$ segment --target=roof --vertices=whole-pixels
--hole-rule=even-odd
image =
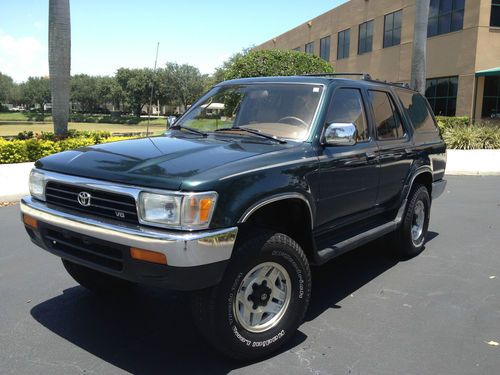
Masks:
[[[497,68],[486,69],[488,70],[482,70],[475,73],[476,78],[477,77],[494,76],[500,76],[500,67],[495,67]]]

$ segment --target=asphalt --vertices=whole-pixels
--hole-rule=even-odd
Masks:
[[[449,177],[445,194],[434,202],[428,240],[424,253],[413,259],[399,263],[386,249],[386,242],[379,241],[345,255],[314,271],[312,301],[306,320],[290,345],[272,358],[253,364],[243,364],[227,360],[206,345],[193,326],[185,295],[154,289],[144,289],[127,299],[100,299],[76,284],[65,272],[59,259],[37,248],[29,242],[19,221],[19,206],[0,208],[0,374],[110,374],[133,373],[139,374],[216,373],[257,374],[498,374],[500,370],[500,333],[500,177]]]

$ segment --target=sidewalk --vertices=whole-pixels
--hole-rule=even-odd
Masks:
[[[0,202],[6,202],[17,201],[23,196],[29,194],[28,182],[30,170],[33,168],[34,163],[28,163],[6,164],[0,164]]]
[[[500,175],[500,150],[447,150],[447,160],[446,175]],[[21,163],[17,164],[0,164],[0,202],[6,202],[17,201],[23,196],[29,194],[28,183],[29,173],[34,163]]]

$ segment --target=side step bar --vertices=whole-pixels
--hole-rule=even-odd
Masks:
[[[335,243],[330,246],[316,252],[314,262],[315,265],[320,265],[341,254],[354,249],[394,231],[398,228],[402,220],[405,210],[407,201],[405,199],[394,220],[385,223],[337,243]]]

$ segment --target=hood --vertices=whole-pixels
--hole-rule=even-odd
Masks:
[[[111,181],[126,184],[172,190],[178,190],[184,180],[189,179],[216,167],[260,154],[276,151],[287,146],[272,143],[238,139],[231,137],[212,137],[205,138],[182,136],[175,136],[171,134],[165,136],[122,141],[80,148],[75,150],[63,152],[40,159],[36,164],[38,168],[70,175]]]

